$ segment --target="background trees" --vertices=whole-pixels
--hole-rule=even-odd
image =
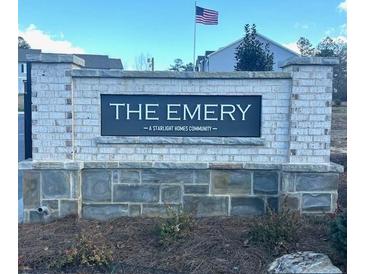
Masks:
[[[25,41],[23,37],[19,36],[18,37],[18,48],[20,48],[29,49],[30,47],[30,45]]]
[[[341,101],[347,101],[347,43],[344,41],[339,39],[335,40],[330,37],[327,37],[320,41],[317,47],[313,47],[309,40],[306,38],[302,37],[297,41],[297,45],[302,56],[308,56],[331,57],[335,57],[339,58],[339,65],[334,66],[333,75],[333,89],[334,87],[333,99]]]
[[[194,70],[194,66],[191,62],[187,64],[183,64],[185,63],[179,58],[178,58],[174,60],[174,64],[170,65],[170,66],[169,70],[174,71],[192,71]]]

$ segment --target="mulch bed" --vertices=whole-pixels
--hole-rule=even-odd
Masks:
[[[328,239],[328,225],[329,217],[304,218],[299,241],[282,249],[276,254],[248,242],[247,232],[250,219],[233,217],[217,217],[196,219],[191,233],[182,239],[167,245],[161,245],[158,235],[154,232],[159,218],[122,218],[107,222],[100,222],[69,217],[46,224],[25,224],[19,225],[19,270],[28,273],[264,273],[269,263],[275,258],[289,252],[311,250],[329,255],[334,264],[345,270],[344,259],[337,256]],[[88,235],[96,245],[105,245],[113,251],[113,263],[106,268],[90,267],[73,267],[49,270],[48,265],[67,249],[74,245],[81,235]]]

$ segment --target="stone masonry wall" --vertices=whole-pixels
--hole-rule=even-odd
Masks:
[[[332,66],[338,62],[332,58],[293,58],[282,65],[284,72],[185,73],[165,72],[132,72],[112,70],[82,70],[83,60],[71,55],[40,54],[32,57],[32,121],[33,159],[19,163],[19,168],[23,173],[24,222],[34,222],[76,214],[81,217],[103,220],[123,216],[165,216],[167,204],[176,210],[181,207],[186,211],[199,216],[235,215],[248,216],[265,213],[269,207],[274,210],[286,208],[304,213],[326,213],[336,211],[338,175],[344,168],[330,162],[330,138],[332,86]],[[261,138],[202,137],[100,136],[100,94],[235,95],[262,95]],[[38,207],[47,206],[49,215],[38,214]]]
[[[80,174],[78,170],[68,170],[52,169],[40,170],[36,169],[32,170],[23,171],[23,192],[24,222],[36,222],[51,218],[55,218],[64,217],[70,215],[78,215],[81,210],[81,203]],[[38,209],[43,206],[48,208],[50,214],[46,216],[39,214]]]
[[[24,172],[24,196],[25,222],[34,222],[52,219],[78,213],[80,217],[91,219],[104,220],[126,216],[167,216],[167,207],[173,210],[183,210],[196,216],[251,216],[264,214],[269,208],[274,211],[286,208],[304,213],[319,213],[332,212],[336,209],[337,195],[338,173],[342,170],[337,164],[320,169],[303,165],[245,164],[217,164],[213,163],[199,164],[169,164],[162,162],[118,162],[81,162],[68,166],[61,162],[51,164],[33,163],[32,169]],[[36,211],[39,206],[48,206],[51,215],[43,216]]]

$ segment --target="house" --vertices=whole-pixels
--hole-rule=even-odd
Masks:
[[[198,56],[196,63],[197,70],[204,72],[227,72],[234,71],[236,63],[235,54],[237,48],[243,39],[243,37],[230,44],[215,51],[206,51],[205,56]],[[287,59],[292,57],[299,56],[297,53],[274,41],[258,33],[257,34],[257,39],[264,44],[268,43],[270,51],[274,53],[274,61],[273,70],[276,71],[280,70],[279,66],[281,62]]]
[[[18,94],[24,94],[25,92],[25,87],[27,76],[27,66],[26,55],[29,54],[37,54],[41,53],[41,49],[28,49],[18,48]]]
[[[118,69],[123,70],[123,65],[121,59],[110,58],[106,55],[81,54],[80,54],[74,54],[78,57],[84,59],[85,63],[85,68],[94,69]],[[18,48],[18,94],[25,94],[25,86],[27,78],[27,59],[26,55],[31,54],[38,54],[42,52],[40,49],[28,49]]]

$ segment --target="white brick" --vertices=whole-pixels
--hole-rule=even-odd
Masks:
[[[33,144],[48,150],[55,148],[53,153],[43,152],[36,153],[34,159],[61,159],[69,155],[70,148],[65,146],[65,141],[71,141],[71,133],[65,133],[66,126],[71,126],[71,122],[75,121],[75,144],[77,148],[76,159],[91,160],[169,161],[192,162],[196,161],[265,162],[281,163],[288,160],[290,135],[294,141],[290,148],[296,147],[298,154],[323,153],[323,155],[291,155],[289,160],[307,162],[328,160],[330,136],[324,136],[323,128],[330,128],[330,121],[325,121],[330,112],[331,108],[326,106],[326,102],[332,100],[331,85],[326,76],[332,70],[326,67],[304,66],[299,67],[300,71],[293,74],[294,79],[228,79],[224,80],[214,79],[191,80],[169,79],[129,79],[107,78],[74,78],[65,76],[65,70],[73,67],[69,64],[38,64],[33,65],[34,81],[34,92],[33,103],[38,106],[38,111],[33,112],[34,123],[33,128],[37,138]],[[264,146],[253,147],[244,145],[179,145],[173,144],[159,145],[117,144],[103,145],[95,143],[95,138],[100,136],[100,93],[111,94],[152,94],[169,94],[244,95],[251,94],[262,95],[262,138],[266,141]],[[66,118],[72,110],[71,105],[67,105],[71,97],[71,91],[66,90],[66,85],[70,85],[73,80],[74,109],[73,120]],[[292,118],[291,127],[289,131],[289,118]],[[295,100],[289,109],[291,99]],[[42,71],[46,71],[46,76],[42,76]],[[299,94],[296,98],[290,94]],[[322,86],[313,86],[318,83]]]

